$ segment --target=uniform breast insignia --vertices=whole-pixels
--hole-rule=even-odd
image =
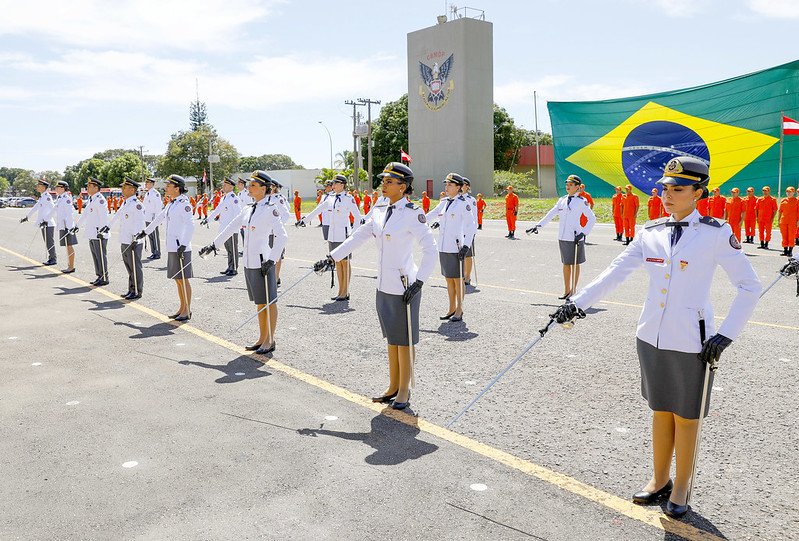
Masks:
[[[670,219],[667,217],[663,217],[665,218],[660,218],[655,220],[651,220],[645,223],[644,228],[647,229],[661,225],[668,221]]]
[[[729,239],[729,243],[731,247],[737,250],[741,250],[741,245],[737,238],[734,234],[731,234]]]
[[[143,208],[141,204],[137,204],[137,210],[142,210]]]
[[[187,212],[191,212],[191,208],[188,204],[186,207],[185,205],[185,211]]]
[[[470,205],[467,204],[466,209],[467,211],[471,211],[471,209]]]
[[[703,224],[718,228],[722,227],[723,224],[726,223],[724,220],[720,220],[709,216],[704,216],[700,218],[699,222]]]
[[[234,204],[238,204],[238,199],[233,198],[235,199],[233,199]]]
[[[276,217],[280,216],[279,215],[279,213],[277,209],[273,209],[273,215]]]
[[[680,260],[680,270],[683,271],[685,270],[689,263],[688,262],[684,260]]]
[[[647,259],[646,257],[646,262],[660,263],[664,263],[665,261],[664,259],[660,258],[656,258],[648,257]]]
[[[410,202],[405,205],[406,208],[414,209],[412,210],[418,210],[419,208],[418,206],[411,202]]]
[[[129,216],[126,212],[125,217],[126,220],[129,219]]]
[[[424,213],[421,213],[417,215],[417,217],[418,221],[423,224],[427,222],[426,217]]]

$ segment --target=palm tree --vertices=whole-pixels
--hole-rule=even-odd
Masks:
[[[336,159],[334,163],[335,167],[339,169],[351,169],[354,161],[353,156],[353,152],[348,150],[344,150],[336,154]]]

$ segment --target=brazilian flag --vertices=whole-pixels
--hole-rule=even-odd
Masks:
[[[799,117],[799,60],[787,64],[707,85],[631,98],[586,102],[548,102],[548,108],[552,125],[555,150],[557,187],[561,191],[563,182],[569,174],[579,174],[593,196],[612,196],[615,186],[630,184],[648,196],[666,164],[674,156],[694,156],[710,164],[710,188],[719,187],[725,195],[735,186],[744,193],[747,186],[754,186],[758,195],[762,186],[769,185],[776,196],[782,114],[794,118]],[[799,137],[787,136],[784,141],[782,187],[796,186],[799,178]]]

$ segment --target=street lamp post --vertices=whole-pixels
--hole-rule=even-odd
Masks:
[[[325,129],[327,133],[329,138],[330,150],[330,169],[333,169],[333,154],[332,137],[330,131],[322,121],[318,121],[319,124]]]

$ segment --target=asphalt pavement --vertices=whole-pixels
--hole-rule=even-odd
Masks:
[[[650,412],[642,398],[635,349],[635,325],[646,294],[646,275],[640,270],[571,330],[556,327],[450,430],[443,428],[524,346],[546,322],[563,288],[554,224],[535,236],[506,240],[503,222],[488,221],[476,240],[477,285],[467,291],[463,323],[440,322],[447,307],[445,286],[437,271],[423,290],[416,386],[407,415],[373,406],[366,397],[381,393],[386,384],[386,352],[374,309],[376,250],[368,245],[354,256],[350,302],[332,302],[329,276],[310,276],[280,299],[276,351],[270,359],[242,351],[257,336],[254,322],[233,333],[239,323],[254,313],[242,277],[221,277],[226,258],[194,259],[192,320],[183,326],[165,318],[178,306],[174,281],[166,279],[165,259],[145,262],[144,298],[131,304],[118,298],[127,285],[116,236],[109,242],[111,285],[99,289],[86,284],[94,279],[87,242],[80,238],[76,273],[66,276],[38,264],[46,255],[35,224],[18,224],[22,209],[0,209],[0,349],[6,376],[0,384],[0,539],[638,539],[799,539],[797,424],[799,366],[796,282],[782,279],[762,300],[740,338],[723,354],[703,437],[692,510],[682,522],[669,519],[657,508],[630,505],[628,497],[650,477]],[[282,291],[309,273],[310,264],[328,253],[319,227],[290,228]],[[601,223],[590,237],[582,284],[594,277],[623,249],[609,226]],[[764,285],[786,261],[778,253],[743,245]],[[721,271],[711,291],[717,316],[725,316],[735,292]],[[196,223],[194,253],[216,234]],[[58,247],[60,269],[66,264],[65,250]]]

